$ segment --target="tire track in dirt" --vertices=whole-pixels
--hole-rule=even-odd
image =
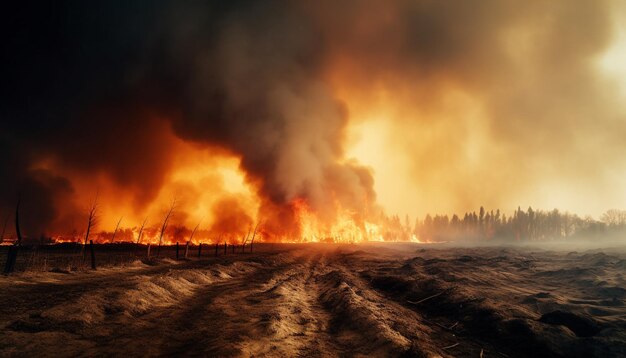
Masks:
[[[280,279],[265,286],[263,291],[250,297],[252,301],[262,303],[263,311],[257,324],[261,335],[242,343],[244,355],[264,356],[315,357],[322,357],[335,356],[339,353],[346,353],[346,347],[341,345],[330,332],[329,327],[332,316],[324,308],[319,300],[319,288],[315,279],[327,271],[325,254],[307,252],[301,254],[303,262],[290,268],[284,279]]]
[[[317,299],[317,292],[312,285],[314,276],[323,266],[322,255],[312,256],[308,253],[294,254],[293,261],[282,263],[271,263],[260,270],[253,276],[212,286],[200,292],[187,304],[188,309],[177,318],[177,326],[191,333],[182,333],[170,341],[163,341],[161,347],[161,354],[168,355],[182,354],[189,355],[232,356],[331,356],[336,349],[332,342],[332,336],[327,333],[327,326],[330,315],[322,308]]]
[[[388,299],[371,288],[369,284],[363,280],[354,268],[364,269],[362,266],[350,264],[343,253],[334,254],[327,273],[318,278],[320,289],[320,300],[332,315],[331,324],[331,331],[337,340],[345,344],[350,355],[366,356],[445,357],[449,355],[441,348],[450,344],[450,340],[433,341],[431,337],[438,334],[438,330],[431,327],[416,313]]]
[[[264,332],[259,329],[259,324],[267,310],[268,303],[263,298],[255,297],[261,292],[266,291],[268,286],[287,279],[293,268],[299,265],[298,260],[286,255],[278,255],[272,259],[264,260],[259,269],[254,274],[238,278],[227,282],[210,285],[196,292],[194,296],[178,305],[177,308],[184,307],[184,309],[169,313],[161,319],[169,320],[168,328],[162,334],[165,338],[158,340],[159,355],[224,356],[235,356],[246,355],[246,347],[243,342],[264,338]],[[159,330],[158,325],[151,328]]]

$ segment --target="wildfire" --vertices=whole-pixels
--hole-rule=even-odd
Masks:
[[[73,189],[71,195],[56,197],[54,204],[57,217],[46,230],[29,237],[30,241],[65,243],[70,242],[84,243],[86,235],[88,206],[97,195],[97,215],[88,239],[98,243],[128,242],[146,244],[166,244],[190,242],[241,244],[250,229],[260,224],[257,241],[352,243],[371,241],[401,240],[400,236],[390,230],[383,218],[367,217],[367,196],[359,207],[354,200],[347,200],[339,185],[337,193],[329,196],[335,201],[320,208],[311,204],[310,198],[299,197],[284,204],[272,202],[261,190],[262,178],[254,177],[241,166],[241,157],[222,148],[195,144],[178,138],[166,123],[156,118],[155,131],[171,151],[165,156],[159,173],[144,173],[155,178],[147,182],[152,186],[139,186],[133,179],[135,175],[144,175],[131,165],[127,172],[115,173],[104,171],[95,172],[71,170],[61,160],[52,156],[42,159],[33,166],[33,170],[45,171],[67,179]],[[163,225],[165,215],[174,199],[175,204],[167,225]],[[350,202],[353,206],[345,207],[342,202]]]
[[[368,241],[384,241],[380,226],[373,223],[358,219],[359,214],[342,208],[337,202],[336,209],[337,215],[329,222],[324,222],[312,211],[307,203],[304,199],[299,198],[291,201],[291,206],[294,212],[300,233],[300,241],[307,242],[324,242],[347,243],[354,243]]]

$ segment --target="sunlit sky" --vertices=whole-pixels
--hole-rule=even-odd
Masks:
[[[610,148],[611,144],[604,142],[601,135],[592,140],[581,141],[581,146],[589,146],[596,156],[592,160],[594,166],[581,159],[580,172],[560,172],[561,159],[570,161],[575,153],[562,152],[545,160],[530,161],[523,166],[499,164],[508,162],[506,148],[495,142],[486,115],[483,110],[480,98],[469,91],[449,94],[443,111],[424,115],[438,116],[436,120],[413,117],[422,115],[397,97],[390,88],[364,100],[346,101],[352,115],[347,155],[356,158],[373,169],[378,200],[390,212],[405,215],[422,217],[427,213],[459,213],[476,210],[482,204],[488,209],[500,208],[507,212],[513,211],[517,206],[548,210],[555,208],[597,218],[609,208],[626,209],[626,153],[623,148]],[[589,68],[610,88],[609,95],[617,98],[615,112],[623,126],[626,121],[626,10],[624,3],[614,2],[612,15],[614,32],[609,46],[593,58]],[[464,146],[455,146],[454,152],[442,156],[449,146],[450,122],[457,126],[466,126],[462,133]],[[599,132],[610,131],[600,113],[593,126]],[[575,133],[574,139],[594,134],[574,127],[569,129]],[[494,166],[485,165],[484,160],[493,156],[492,151],[500,152]],[[603,164],[603,150],[606,146],[607,157],[617,157]],[[437,160],[454,160],[454,166],[441,165]],[[511,168],[532,172],[534,174],[510,172]],[[518,175],[525,179],[515,180]]]

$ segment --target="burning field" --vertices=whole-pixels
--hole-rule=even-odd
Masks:
[[[136,260],[123,267],[115,266],[80,273],[24,273],[17,276],[1,278],[0,324],[2,328],[0,354],[4,356],[248,356],[271,357],[319,356],[512,357],[532,356],[551,357],[617,357],[626,355],[626,283],[625,279],[626,249],[613,249],[609,255],[601,250],[573,251],[553,251],[529,247],[453,248],[441,245],[393,244],[331,245],[317,244],[260,245],[255,253],[234,254],[179,260],[164,258],[149,264]]]
[[[388,0],[27,1],[2,4],[0,20],[3,54],[0,64],[0,246],[0,356],[431,356],[506,357],[525,356],[602,357],[625,356],[626,133],[626,4],[620,0],[476,1]]]

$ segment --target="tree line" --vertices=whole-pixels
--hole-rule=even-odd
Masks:
[[[424,242],[463,241],[529,241],[552,240],[571,238],[587,239],[601,237],[609,237],[626,232],[626,210],[613,209],[606,212],[597,220],[589,216],[583,217],[567,212],[562,212],[557,209],[546,211],[529,208],[525,211],[519,207],[512,214],[506,215],[498,209],[487,211],[482,205],[478,211],[467,212],[461,216],[455,214],[451,216],[445,215],[435,215],[427,214],[421,221],[418,217],[411,226],[407,215],[403,223],[397,215],[385,218],[383,237],[387,240],[404,240],[417,239]]]

